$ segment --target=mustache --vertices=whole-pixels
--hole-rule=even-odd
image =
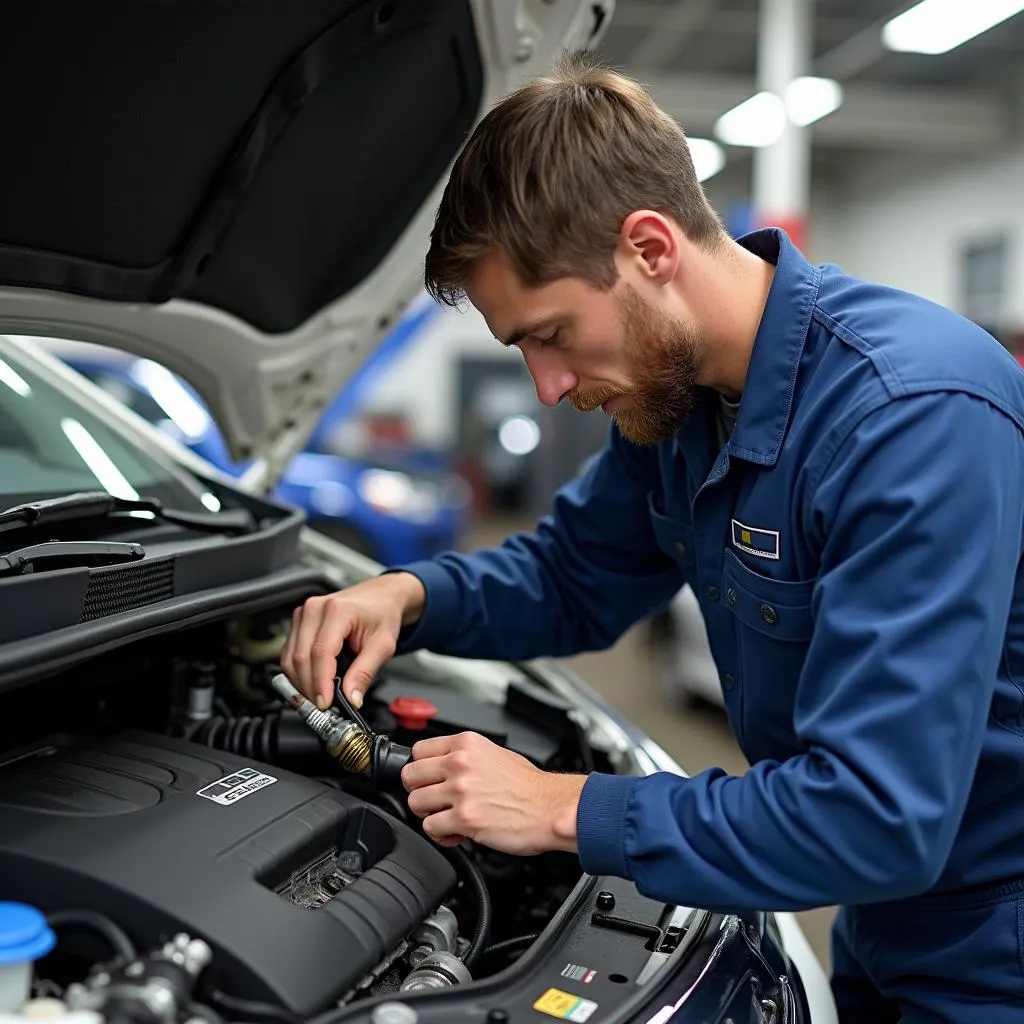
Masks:
[[[567,396],[570,403],[577,412],[589,412],[597,409],[610,399],[626,393],[623,389],[608,385],[588,392],[573,391]]]

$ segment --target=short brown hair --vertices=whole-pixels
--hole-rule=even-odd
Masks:
[[[551,72],[505,97],[478,123],[456,161],[436,215],[425,270],[426,289],[436,300],[454,307],[465,294],[466,283],[476,261],[489,251],[502,250],[525,285],[533,287],[567,276],[581,277],[599,288],[611,288],[617,277],[613,258],[623,221],[635,209],[652,209],[673,217],[693,243],[712,246],[723,237],[723,227],[698,181],[683,130],[637,82],[600,64],[590,52],[564,53]]]

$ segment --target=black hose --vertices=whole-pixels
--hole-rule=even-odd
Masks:
[[[188,1016],[193,1019],[204,1021],[208,1024],[226,1024],[225,1019],[211,1007],[205,1004],[193,1001],[188,1004]]]
[[[476,925],[470,946],[463,958],[466,967],[471,968],[483,953],[490,935],[492,912],[491,900],[483,874],[468,853],[460,847],[441,848],[444,854],[449,858],[467,886],[474,889],[477,907],[477,916]]]
[[[209,997],[209,1001],[215,1009],[228,1015],[229,1019],[259,1022],[267,1022],[267,1024],[301,1024],[301,1018],[282,1007],[267,1003],[240,998],[215,990]]]
[[[489,946],[481,953],[481,959],[485,960],[503,954],[513,953],[530,946],[539,938],[540,933],[531,933],[529,934],[510,938]]]
[[[106,916],[89,910],[65,910],[51,913],[47,917],[47,923],[55,930],[65,927],[76,927],[91,931],[101,936],[118,956],[126,961],[133,961],[138,956],[135,947],[126,932]]]
[[[307,728],[297,713],[290,710],[281,710],[265,715],[214,716],[191,727],[186,738],[197,743],[262,762],[294,767],[299,770],[305,767],[322,763],[326,758],[323,746],[317,735]]]

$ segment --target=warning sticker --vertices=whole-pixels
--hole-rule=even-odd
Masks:
[[[570,963],[565,966],[561,972],[561,976],[570,980],[585,983],[591,983],[597,975],[597,971],[585,966]]]
[[[206,786],[195,794],[223,805],[231,805],[259,790],[276,782],[276,778],[249,768],[245,768]]]
[[[577,1022],[586,1022],[598,1008],[597,1003],[551,987],[533,1005],[533,1009],[557,1018]]]

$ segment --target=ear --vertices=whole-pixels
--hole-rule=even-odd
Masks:
[[[624,220],[620,233],[619,256],[644,278],[655,284],[665,285],[675,277],[681,256],[679,241],[669,221],[659,212],[648,210],[639,210],[632,213]]]

